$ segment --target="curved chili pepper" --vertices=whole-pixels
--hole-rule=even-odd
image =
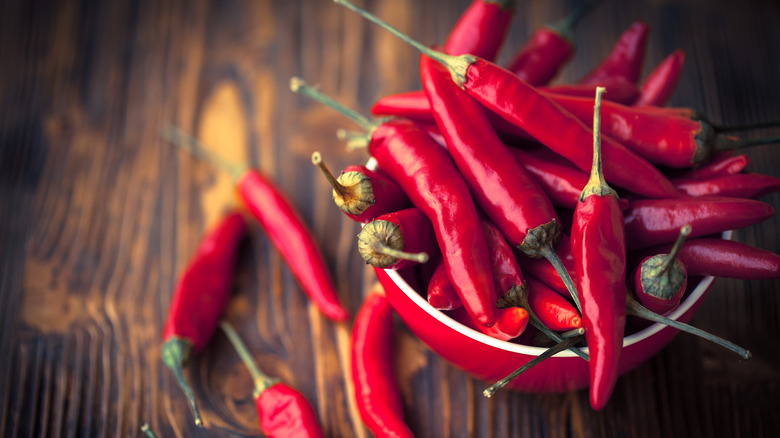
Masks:
[[[716,133],[713,127],[706,122],[666,114],[660,111],[653,112],[612,102],[603,102],[603,134],[615,139],[652,163],[675,168],[687,168],[708,161],[715,152],[749,147],[779,141],[775,138],[757,139],[740,139]],[[550,95],[553,100],[583,122],[589,118],[589,99],[558,95]]]
[[[195,419],[195,424],[202,427],[203,423],[192,391],[183,375],[183,367],[190,357],[197,355],[205,348],[215,331],[229,300],[240,243],[246,235],[247,227],[243,216],[236,211],[225,216],[210,230],[204,235],[196,250],[176,285],[163,334],[162,360],[173,372],[189,403]]]
[[[596,410],[603,409],[611,396],[619,374],[619,365],[622,349],[625,324],[626,294],[625,282],[626,268],[626,243],[623,225],[623,216],[619,206],[617,193],[608,186],[603,177],[599,121],[602,88],[596,91],[593,134],[594,151],[591,177],[583,192],[575,211],[571,238],[582,308],[583,325],[589,349],[590,391],[590,404]]]
[[[508,149],[497,136],[480,105],[454,84],[445,68],[431,58],[423,56],[421,62],[421,75],[424,89],[433,108],[436,121],[446,141],[449,152],[477,202],[490,219],[512,245],[531,257],[544,257],[553,264],[568,286],[570,294],[577,304],[577,290],[552,247],[560,236],[559,221],[550,201],[536,182],[512,156]]]
[[[641,106],[664,106],[671,98],[676,88],[682,73],[685,57],[685,51],[682,49],[677,49],[654,68],[641,84],[638,97],[632,105]]]
[[[260,427],[264,435],[270,438],[303,437],[320,438],[324,436],[316,413],[309,402],[298,391],[274,378],[265,374],[259,369],[247,347],[236,332],[227,322],[223,321],[219,325],[234,347],[253,378],[255,403],[257,408]]]
[[[352,371],[351,376],[354,386],[354,395],[362,420],[376,437],[414,437],[403,419],[403,403],[395,372],[393,348],[394,329],[392,317],[392,309],[381,287],[377,285],[368,295],[358,311],[351,334],[351,361]]]
[[[649,27],[645,22],[637,21],[625,30],[619,37],[608,56],[596,67],[578,81],[579,83],[599,85],[602,78],[621,76],[634,83],[638,81],[640,77],[646,49]]]
[[[681,228],[679,237],[669,253],[658,254],[645,258],[640,264],[633,276],[635,297],[644,307],[658,314],[666,314],[677,308],[686,289],[688,275],[684,264],[677,257],[686,237],[692,232],[689,224]]]
[[[438,251],[431,222],[419,209],[413,207],[406,209],[381,215],[364,226],[358,234],[358,248],[359,252],[368,265],[380,268],[397,270],[427,262],[432,254]]]
[[[528,289],[528,303],[534,313],[544,325],[555,331],[566,331],[577,328],[582,326],[582,320],[580,315],[572,304],[555,291],[540,281],[528,275],[527,279]]]
[[[775,279],[780,278],[780,255],[764,249],[758,248],[739,242],[717,238],[704,237],[691,239],[683,243],[677,257],[686,267],[689,275],[694,276],[710,276],[749,280]],[[671,249],[671,244],[650,247],[629,255],[636,260],[649,254],[668,253]]]
[[[758,198],[767,194],[780,191],[780,178],[768,175],[755,173],[741,173],[737,174],[729,175],[704,180],[679,178],[671,180],[679,190],[687,195],[696,197],[703,196],[720,196],[746,198]]]
[[[504,41],[514,14],[515,0],[474,0],[461,16],[449,35],[444,47],[446,53],[459,54],[469,53],[488,59],[495,59]]]
[[[526,42],[512,57],[506,68],[514,73],[523,80],[534,86],[545,85],[557,76],[560,70],[574,55],[574,45],[572,41],[573,29],[585,15],[602,2],[598,1],[590,1],[580,6],[566,17],[555,23],[544,26],[536,30]]]
[[[411,206],[411,202],[398,185],[379,171],[373,171],[364,166],[356,165],[350,165],[336,178],[325,165],[319,152],[313,152],[311,162],[321,170],[333,189],[333,198],[336,204],[347,216],[360,223],[366,223],[382,214],[400,210]]]
[[[458,172],[448,153],[432,140],[430,136],[413,122],[405,119],[393,119],[377,124],[341,105],[306,84],[299,78],[292,78],[290,89],[333,107],[358,123],[369,132],[369,152],[376,160],[380,168],[399,184],[415,206],[421,210],[432,222],[437,240],[449,276],[462,302],[474,320],[485,326],[491,326],[495,321],[495,291],[489,261],[489,252],[479,216],[466,184]]]
[[[496,323],[489,327],[485,327],[479,324],[474,323],[463,307],[459,307],[447,313],[449,316],[458,322],[470,328],[481,332],[491,337],[501,340],[508,341],[518,337],[525,331],[529,321],[529,314],[525,309],[518,307],[510,307],[496,310],[497,316]]]
[[[427,299],[433,308],[440,310],[452,310],[463,306],[448,276],[443,260],[442,259],[435,269],[428,284],[427,291]]]
[[[500,230],[492,223],[489,220],[483,219],[482,224],[487,240],[494,281],[496,285],[498,298],[497,307],[502,308],[520,305],[518,298],[519,294],[527,293],[527,287],[524,277],[513,252]]]
[[[170,141],[230,173],[236,185],[238,193],[244,204],[253,217],[264,229],[269,239],[287,262],[288,266],[303,287],[304,291],[314,303],[326,316],[335,321],[346,321],[349,316],[348,311],[341,304],[323,258],[311,232],[295,208],[281,191],[258,170],[228,162],[212,154],[195,139],[175,128],[170,128],[166,134]]]
[[[772,206],[763,202],[748,199],[724,197],[702,197],[700,198],[687,198],[652,200],[646,199],[633,200],[629,202],[629,208],[624,212],[627,247],[631,251],[651,246],[675,241],[680,228],[689,223],[693,229],[691,237],[697,237],[750,226],[767,219],[775,213]]]
[[[674,172],[670,172],[671,178],[682,178],[690,180],[703,180],[735,174],[742,172],[750,162],[750,157],[745,154],[741,154],[735,155],[733,151],[725,151],[715,155],[710,161],[701,166],[695,168],[682,170]]]

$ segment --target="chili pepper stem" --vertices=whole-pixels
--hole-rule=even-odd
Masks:
[[[426,252],[414,253],[410,253],[394,249],[388,246],[381,243],[382,242],[377,242],[372,248],[375,252],[400,259],[413,261],[419,263],[425,263],[429,260],[429,256]]]
[[[717,136],[712,149],[716,152],[741,149],[757,146],[780,143],[780,137],[773,137],[753,139],[737,139],[726,136]]]
[[[780,126],[780,119],[775,121],[761,122],[751,123],[739,125],[718,125],[711,123],[710,124],[713,128],[715,132],[720,133],[760,129],[775,127]]]
[[[536,365],[550,357],[560,352],[573,346],[585,338],[581,335],[570,338],[564,339],[554,346],[547,349],[541,354],[499,381],[495,383],[483,391],[483,395],[489,398],[493,396],[497,391],[505,386],[521,374]]]
[[[546,245],[540,249],[539,253],[552,264],[554,268],[558,273],[570,294],[578,311],[582,314],[582,309],[575,284],[557,253],[554,250],[551,245]]]
[[[578,328],[574,329],[573,329],[569,331],[561,333],[561,338],[566,339],[585,334],[585,329],[581,327]]]
[[[719,345],[736,353],[744,359],[749,359],[753,356],[749,351],[726,340],[705,331],[681,322],[664,317],[649,310],[636,301],[630,294],[627,294],[627,299],[626,303],[627,309],[627,314],[642,318],[650,321],[660,323],[687,333],[695,335]]]
[[[423,54],[440,63],[446,67],[450,72],[455,83],[462,88],[466,81],[466,73],[470,65],[475,62],[477,58],[471,55],[462,55],[458,56],[450,55],[432,49],[422,44],[403,33],[378,17],[346,0],[334,0],[334,3],[344,6],[384,29],[403,41],[415,48]]]
[[[604,1],[602,0],[593,0],[595,1],[590,1],[583,4],[578,7],[567,16],[557,22],[549,24],[546,26],[570,41],[573,37],[573,30],[580,20]]]
[[[662,275],[666,273],[673,265],[677,256],[679,253],[684,243],[686,238],[691,234],[692,228],[690,224],[687,224],[682,227],[679,235],[675,243],[663,264],[658,271],[658,275]]]
[[[313,164],[319,168],[322,172],[327,180],[330,184],[335,192],[337,192],[340,197],[345,198],[350,196],[350,190],[339,182],[330,170],[323,161],[320,152],[316,151],[312,153],[311,159]]]
[[[347,145],[347,149],[350,151],[358,149],[362,149],[367,148],[370,142],[370,138],[369,134],[351,131],[348,131],[340,127],[336,132],[338,139],[346,141]]]
[[[157,435],[152,431],[147,423],[146,423],[141,426],[141,431],[145,434],[147,438],[157,438]]]
[[[256,364],[250,352],[238,334],[228,322],[224,321],[220,321],[220,327],[228,338],[231,343],[234,347],[242,361],[247,368],[254,381],[254,395],[256,399],[264,390],[279,382],[278,380],[263,373]]]
[[[172,371],[179,386],[183,392],[191,408],[196,426],[203,427],[203,421],[198,408],[194,394],[191,387],[186,381],[183,370],[183,365],[188,359],[192,344],[189,340],[176,337],[172,337],[162,345],[161,352],[162,361]]]
[[[594,147],[592,168],[588,182],[581,192],[580,201],[584,201],[587,196],[594,194],[601,196],[613,195],[617,198],[617,194],[606,182],[603,172],[600,129],[601,123],[601,109],[602,95],[607,90],[603,87],[597,87],[596,92],[594,108],[593,129],[593,143]]]
[[[290,89],[294,92],[305,96],[322,103],[334,109],[352,120],[364,129],[370,134],[378,125],[377,123],[357,112],[347,107],[335,100],[325,95],[315,88],[307,84],[302,78],[296,77],[290,78]]]
[[[190,152],[193,155],[210,162],[230,174],[233,181],[238,181],[243,174],[249,169],[249,166],[235,163],[227,160],[210,151],[198,140],[174,125],[168,125],[163,132],[163,138],[175,145]]]

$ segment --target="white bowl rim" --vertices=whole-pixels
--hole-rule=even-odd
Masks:
[[[385,271],[389,277],[410,300],[431,316],[445,325],[465,336],[498,349],[529,356],[537,356],[543,353],[548,348],[530,346],[502,340],[494,338],[462,324],[432,306],[402,278],[398,271],[387,269]],[[702,278],[694,289],[680,304],[675,310],[665,316],[670,319],[676,320],[690,310],[692,306],[700,300],[714,281],[714,276],[707,276]],[[644,329],[623,338],[623,348],[636,344],[656,334],[668,326],[658,323],[654,323]],[[570,350],[565,350],[555,355],[555,357],[576,357],[575,353]],[[733,231],[728,230],[722,233],[721,238],[725,240],[731,240]],[[369,168],[376,168],[376,161],[372,156],[365,165]],[[588,347],[580,348],[584,353],[588,354]]]

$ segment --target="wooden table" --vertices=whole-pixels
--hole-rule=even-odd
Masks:
[[[251,162],[289,194],[320,242],[344,303],[354,315],[375,278],[359,257],[354,240],[358,227],[333,206],[327,183],[310,163],[311,152],[319,150],[333,170],[367,160],[365,151],[348,151],[334,135],[335,129],[356,127],[333,111],[289,92],[289,77],[299,75],[347,105],[366,112],[379,96],[419,88],[417,53],[346,10],[326,1],[10,1],[0,3],[0,372],[0,436],[140,436],[139,427],[147,421],[159,436],[259,436],[249,376],[221,333],[187,369],[207,425],[197,431],[184,397],[160,359],[161,332],[174,285],[204,230],[236,202],[230,177],[162,141],[160,129],[172,123],[191,133],[228,159]],[[419,436],[542,437],[779,436],[780,391],[780,282],[718,279],[693,324],[751,349],[754,359],[744,363],[727,351],[690,336],[679,336],[658,356],[620,379],[608,408],[598,413],[589,408],[587,391],[549,395],[502,392],[488,400],[479,395],[483,385],[436,357],[398,321],[396,362],[409,426]],[[558,81],[574,81],[607,54],[618,35],[637,18],[651,25],[644,73],[679,46],[687,52],[686,69],[672,103],[697,108],[717,122],[736,124],[780,119],[780,5],[779,1],[668,1],[606,2],[575,29],[578,52]],[[254,228],[242,250],[235,291],[226,317],[240,330],[261,368],[299,389],[313,403],[328,437],[369,436],[350,398],[348,377],[350,324],[332,324],[314,309],[261,230]],[[468,1],[366,1],[367,7],[425,43],[442,42]],[[561,18],[579,2],[520,2],[501,60],[505,61],[538,26]],[[779,252],[778,219],[736,232],[736,240]],[[780,176],[780,155],[771,146],[750,149],[750,170]],[[752,137],[778,136],[779,130],[749,132]],[[780,195],[772,194],[761,199],[780,207]]]

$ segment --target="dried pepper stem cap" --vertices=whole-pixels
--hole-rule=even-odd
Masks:
[[[162,361],[170,368],[174,375],[179,386],[187,399],[193,414],[196,426],[203,427],[203,421],[198,408],[194,394],[184,375],[183,368],[189,358],[193,345],[190,340],[174,336],[163,343],[161,351]]]
[[[686,271],[684,265],[676,258],[685,240],[691,233],[692,229],[690,223],[681,228],[678,238],[669,254],[660,254],[650,257],[644,261],[640,267],[640,278],[642,289],[646,294],[662,299],[669,300],[673,299],[686,282]]]
[[[344,172],[336,178],[323,161],[320,152],[314,152],[312,155],[312,163],[321,170],[332,187],[332,194],[335,203],[343,212],[358,216],[364,212],[372,205],[376,202],[371,179],[367,175],[356,171]]]
[[[372,266],[380,268],[387,268],[392,266],[401,260],[408,260],[419,263],[423,263],[427,262],[429,258],[428,254],[424,252],[418,253],[410,253],[402,251],[406,247],[400,227],[396,224],[392,222],[380,219],[372,221],[365,225],[358,235],[358,248],[359,252],[365,261]]]

